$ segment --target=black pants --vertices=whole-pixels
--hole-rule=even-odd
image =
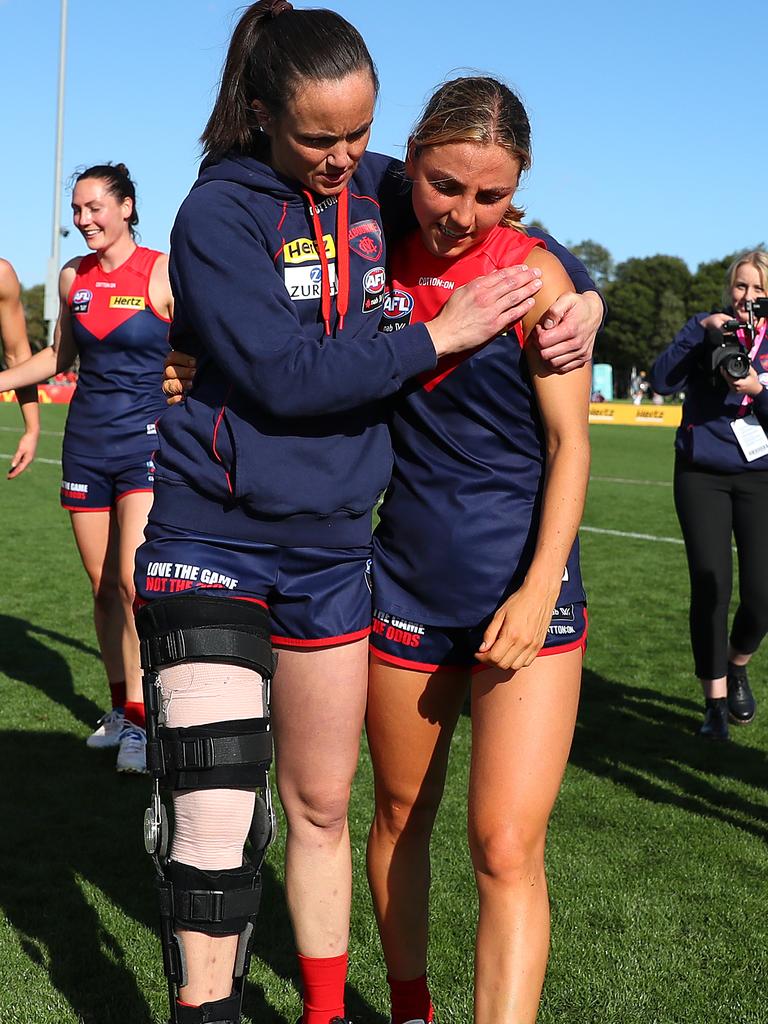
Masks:
[[[726,676],[728,638],[727,619],[732,587],[732,533],[735,538],[739,569],[739,605],[732,624],[730,643],[737,652],[750,655],[756,651],[768,629],[768,470],[756,470],[729,474],[700,469],[678,458],[674,478],[675,505],[685,543],[691,584],[690,621],[691,640],[696,674],[701,680]]]

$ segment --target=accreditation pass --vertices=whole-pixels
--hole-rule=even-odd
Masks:
[[[731,422],[731,427],[736,437],[738,443],[747,461],[751,462],[763,456],[768,454],[768,437],[757,419],[754,415],[748,415]]]

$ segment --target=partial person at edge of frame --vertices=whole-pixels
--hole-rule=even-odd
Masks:
[[[560,263],[535,238],[515,229],[522,214],[511,205],[521,174],[531,166],[530,125],[521,101],[506,85],[490,77],[465,77],[444,83],[432,95],[410,138],[406,165],[419,227],[396,245],[390,261],[391,289],[413,300],[413,321],[434,316],[453,289],[494,267],[524,262],[541,270],[543,285],[531,310],[509,330],[514,347],[497,340],[481,349],[444,362],[399,392],[390,423],[395,463],[374,534],[372,574],[374,611],[366,730],[373,763],[376,811],[368,845],[368,871],[392,995],[392,1024],[428,1024],[434,1017],[427,977],[431,834],[445,785],[451,739],[469,690],[472,738],[468,815],[469,844],[479,897],[474,999],[476,1024],[532,1024],[536,1019],[549,949],[549,909],[544,854],[548,822],[564,771],[575,725],[587,624],[577,540],[589,473],[588,405],[591,375],[589,366],[561,376],[544,362],[533,338],[555,295],[572,287]]]
[[[171,337],[173,346],[200,356],[190,398],[163,417],[155,497],[144,544],[137,553],[138,630],[147,652],[145,682],[150,730],[148,761],[155,777],[148,846],[154,857],[161,891],[161,926],[173,1021],[191,1024],[207,1019],[239,1021],[250,937],[258,908],[259,872],[272,833],[268,779],[271,727],[265,682],[271,675],[270,643],[282,651],[272,691],[279,789],[288,822],[286,889],[303,982],[304,1024],[324,1024],[343,1016],[351,890],[351,861],[346,814],[366,702],[370,595],[366,581],[372,508],[388,480],[391,457],[383,400],[416,374],[433,371],[438,358],[479,346],[531,308],[541,279],[530,267],[501,270],[455,291],[437,318],[386,335],[376,328],[384,301],[385,245],[382,221],[411,220],[409,195],[403,194],[401,164],[366,152],[377,89],[376,69],[358,31],[330,10],[295,10],[284,0],[261,1],[247,9],[233,33],[216,105],[203,137],[207,157],[199,179],[178,214],[172,237],[171,276],[177,307]],[[198,751],[236,747],[240,762],[204,771]],[[159,784],[172,791],[175,832],[168,852],[159,798]],[[568,308],[583,320],[585,304],[574,298]],[[248,863],[242,861],[248,833],[252,839]]]
[[[69,368],[79,355],[78,382],[69,407],[62,448],[61,506],[70,513],[75,541],[93,593],[95,630],[110,688],[112,705],[86,743],[93,748],[117,747],[117,771],[144,773],[146,737],[138,642],[132,613],[134,557],[152,500],[157,419],[165,410],[161,384],[163,362],[168,349],[168,331],[173,309],[165,254],[138,245],[134,237],[138,221],[135,187],[126,167],[120,163],[93,166],[76,175],[72,195],[73,221],[91,253],[71,260],[61,269],[59,281],[60,307],[53,344],[0,375],[0,391],[41,382]]]
[[[765,297],[768,286],[768,253],[757,249],[738,255],[727,271],[724,292],[725,312],[694,314],[652,366],[650,378],[653,389],[662,395],[685,391],[681,424],[675,439],[674,499],[686,550],[690,581],[690,633],[695,671],[704,693],[704,720],[697,733],[704,738],[722,741],[729,739],[729,721],[741,726],[753,721],[756,707],[746,668],[768,630],[768,542],[765,535],[768,500],[768,346],[765,315],[756,317],[750,304]],[[732,537],[736,543],[739,571],[739,604],[728,632],[728,614],[733,578]],[[722,359],[723,328],[736,360]]]
[[[11,368],[30,358],[32,354],[27,335],[25,315],[21,299],[21,290],[18,278],[12,265],[6,259],[0,259],[0,340],[6,365]],[[14,480],[34,461],[40,430],[37,386],[30,385],[18,389],[17,398],[24,424],[24,430],[12,459],[7,477]]]

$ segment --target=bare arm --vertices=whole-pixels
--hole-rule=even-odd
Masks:
[[[5,360],[8,366],[12,367],[32,357],[28,340],[24,312],[21,300],[21,288],[17,277],[11,265],[6,260],[0,260],[0,335],[2,339]],[[19,389],[17,397],[25,427],[12,460],[8,479],[14,478],[20,474],[31,464],[35,455],[40,430],[37,391],[35,387]]]
[[[170,284],[168,266],[168,254],[162,253],[156,260],[152,268],[149,284],[149,297],[153,307],[160,316],[173,320],[173,298]]]
[[[0,392],[44,382],[56,374],[68,369],[74,361],[77,353],[71,330],[70,312],[67,302],[67,295],[75,275],[78,259],[62,268],[59,281],[60,308],[54,335],[54,345],[44,349],[19,364],[0,373]]]
[[[533,311],[523,321],[526,340],[526,352],[545,433],[547,450],[542,510],[534,556],[523,584],[497,611],[487,629],[477,657],[482,662],[513,670],[529,665],[541,649],[559,592],[566,562],[577,533],[583,510],[589,471],[588,407],[591,372],[589,365],[562,375],[545,362],[537,346],[530,343],[531,334],[541,319],[547,316],[553,297],[568,290],[570,283],[558,261],[549,253],[539,250],[529,258],[541,267],[544,284]]]

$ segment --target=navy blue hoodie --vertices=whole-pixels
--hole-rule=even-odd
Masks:
[[[370,511],[390,479],[391,457],[384,399],[396,392],[408,378],[435,366],[436,352],[423,323],[389,334],[377,333],[384,298],[385,250],[381,204],[403,204],[401,165],[387,157],[366,153],[349,185],[347,216],[336,197],[317,201],[255,157],[233,155],[205,167],[177,215],[171,238],[170,278],[176,304],[170,344],[199,358],[193,389],[185,402],[170,409],[161,420],[153,521],[207,533],[294,546],[348,547],[370,543]]]
[[[681,426],[677,431],[675,445],[677,452],[689,462],[704,469],[729,473],[768,469],[768,456],[763,456],[751,462],[747,461],[740,448],[730,424],[746,411],[753,412],[764,427],[768,427],[768,393],[764,388],[747,409],[742,403],[742,398],[728,389],[724,380],[717,379],[713,385],[712,374],[706,367],[705,331],[700,322],[710,314],[704,312],[695,314],[684,326],[667,349],[657,358],[650,371],[651,386],[659,395],[685,391]],[[764,375],[768,369],[768,335],[755,354],[753,365],[759,375]]]

